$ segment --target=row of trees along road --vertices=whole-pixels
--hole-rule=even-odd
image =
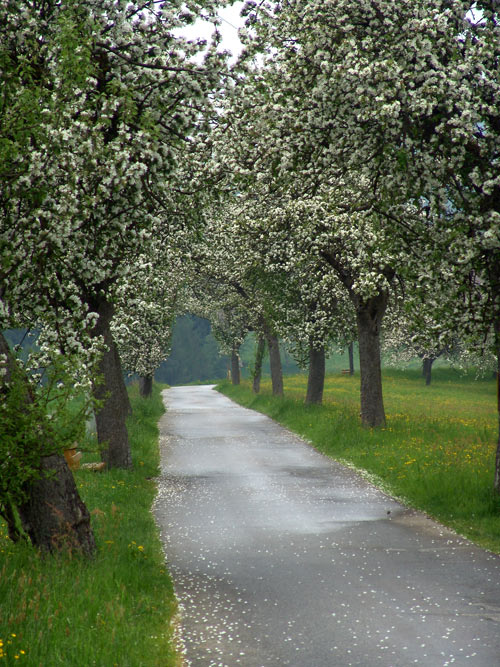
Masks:
[[[0,103],[0,148],[2,235],[0,273],[1,329],[14,326],[41,328],[39,365],[52,369],[57,360],[60,385],[66,381],[67,390],[90,389],[97,404],[96,421],[104,459],[109,466],[129,467],[132,463],[125,422],[129,408],[114,332],[124,350],[152,326],[149,316],[163,318],[162,308],[174,300],[169,254],[200,225],[203,195],[199,177],[201,163],[198,148],[208,133],[212,104],[224,80],[224,59],[217,54],[215,40],[202,59],[195,57],[203,47],[174,35],[173,29],[193,22],[197,15],[214,15],[218,2],[175,2],[94,0],[67,3],[15,0],[0,7],[0,59],[4,86]],[[1,338],[1,398],[17,396],[18,402],[2,400],[3,432],[1,510],[14,536],[23,530],[35,544],[51,550],[63,531],[74,547],[90,554],[95,548],[88,515],[61,454],[61,444],[53,440],[48,417],[41,421],[39,415],[22,429],[32,428],[31,442],[37,441],[38,463],[21,455],[17,458],[24,477],[14,489],[3,473],[14,451],[21,452],[28,437],[17,430],[25,409],[38,402],[38,389]],[[158,278],[150,289],[151,263]]]
[[[16,0],[0,8],[0,54],[6,86],[0,105],[1,125],[2,215],[1,325],[41,328],[38,364],[54,371],[58,390],[92,392],[104,457],[109,466],[131,466],[125,419],[128,408],[119,361],[148,378],[168,348],[172,314],[186,311],[210,318],[215,336],[232,359],[233,376],[239,375],[237,350],[249,330],[259,342],[253,383],[257,391],[264,341],[269,347],[273,393],[283,394],[278,337],[287,339],[310,369],[309,402],[321,401],[325,348],[358,340],[361,377],[361,420],[368,428],[385,425],[380,363],[381,341],[409,340],[428,359],[458,340],[467,353],[490,353],[500,365],[500,194],[499,35],[497,3],[438,0],[282,1],[245,4],[244,52],[230,72],[216,50],[217,34],[203,57],[195,57],[201,47],[174,36],[172,29],[192,21],[194,13],[215,14],[218,3],[107,2],[33,3]],[[63,476],[60,452],[39,409],[30,427],[43,443],[17,485],[2,486],[0,504],[14,536],[20,524],[35,543],[50,549],[58,530],[49,509]],[[11,449],[22,463],[26,453],[14,433],[28,406],[39,404],[39,388],[2,339],[2,387]],[[88,554],[94,549],[88,518],[74,487],[60,495],[72,539]],[[500,437],[494,487],[500,493]],[[46,467],[57,472],[49,480],[39,472]]]
[[[500,339],[500,117],[498,109],[500,40],[497,2],[410,1],[398,3],[383,1],[288,2],[246,3],[245,51],[240,64],[239,78],[224,102],[224,111],[214,132],[215,159],[212,167],[226,183],[226,194],[214,208],[203,263],[221,291],[226,310],[258,332],[259,320],[287,336],[292,321],[302,323],[302,340],[311,335],[311,348],[321,349],[330,334],[344,336],[354,323],[359,347],[361,378],[361,420],[369,428],[386,424],[380,369],[381,331],[403,325],[411,338],[433,357],[458,337],[464,349],[493,352],[498,362]],[[327,304],[314,294],[323,280],[327,286]],[[500,459],[497,455],[495,490],[500,491]],[[220,319],[221,302],[214,298],[215,317]],[[236,346],[243,332],[233,331]],[[298,298],[303,287],[306,299]]]

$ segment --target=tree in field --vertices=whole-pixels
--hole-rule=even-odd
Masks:
[[[201,66],[191,59],[202,47],[173,36],[171,29],[192,21],[200,6],[191,2],[192,12],[177,3],[82,2],[66,3],[13,1],[0,7],[0,54],[4,83],[0,107],[0,174],[3,184],[0,199],[1,212],[0,327],[44,324],[52,336],[53,348],[86,364],[87,354],[99,348],[101,384],[95,383],[97,397],[104,399],[103,413],[112,415],[113,423],[105,442],[109,464],[126,468],[132,463],[125,423],[124,386],[111,325],[115,313],[117,296],[132,273],[138,252],[146,253],[154,229],[169,229],[165,219],[177,219],[178,193],[185,184],[185,170],[196,171],[195,137],[205,132],[209,98],[221,83],[222,62],[213,45]],[[208,14],[217,3],[203,3]],[[4,363],[12,364],[8,351]]]
[[[337,303],[342,303],[349,299],[356,324],[359,349],[361,380],[361,418],[364,425],[371,426],[385,425],[381,373],[380,348],[380,332],[395,277],[399,259],[397,250],[371,211],[355,213],[348,203],[348,214],[334,203],[339,195],[328,191],[324,193],[294,201],[284,199],[282,210],[274,214],[268,225],[292,236],[297,252],[307,256],[329,276]],[[330,313],[330,325],[333,330],[336,313]],[[342,326],[343,317],[337,326]]]
[[[294,251],[292,258],[295,290],[289,284],[288,295],[289,303],[286,311],[287,317],[280,324],[283,338],[289,343],[290,350],[299,365],[308,369],[308,381],[305,402],[309,404],[320,404],[322,400],[328,350],[334,347],[342,348],[355,337],[355,322],[352,307],[342,286],[321,259],[314,263],[311,258]]]
[[[387,316],[388,324],[382,332],[382,345],[383,349],[395,363],[409,362],[417,358],[422,359],[422,373],[427,386],[431,384],[433,363],[440,358],[449,358],[457,352],[456,330],[447,323],[446,319],[438,319],[432,316],[432,312],[418,297],[418,292],[411,295],[405,293],[405,299],[402,294],[396,295],[389,307]],[[443,304],[446,300],[447,296],[442,281],[439,297]]]

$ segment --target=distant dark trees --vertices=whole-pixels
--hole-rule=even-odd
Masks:
[[[167,360],[160,365],[155,374],[155,379],[160,382],[175,385],[200,381],[204,381],[226,377],[228,369],[228,357],[219,354],[217,343],[211,333],[211,326],[209,321],[194,315],[189,314],[178,317],[173,329],[171,354]]]

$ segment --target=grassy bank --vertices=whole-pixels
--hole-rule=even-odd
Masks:
[[[495,382],[464,377],[449,369],[436,369],[432,385],[426,388],[418,371],[385,371],[384,376],[384,394],[388,423],[386,429],[370,430],[361,427],[359,421],[359,376],[329,375],[326,381],[323,406],[307,406],[303,404],[307,380],[305,375],[285,377],[285,399],[272,398],[269,382],[264,382],[261,395],[253,396],[249,382],[235,388],[225,382],[218,387],[221,391],[243,405],[261,411],[307,439],[319,450],[369,473],[383,489],[431,515],[481,545],[500,553],[500,507],[492,492],[497,431]]]
[[[177,664],[171,636],[171,622],[176,609],[171,580],[165,569],[160,543],[150,509],[155,493],[155,484],[151,480],[158,472],[157,422],[163,411],[159,387],[155,388],[154,398],[149,401],[139,398],[136,387],[131,387],[131,397],[134,413],[128,424],[134,460],[134,471],[113,471],[97,473],[80,469],[75,475],[78,488],[91,513],[98,549],[97,557],[89,562],[63,556],[42,557],[27,544],[13,544],[7,538],[5,526],[0,523],[0,665],[87,666],[172,666]]]

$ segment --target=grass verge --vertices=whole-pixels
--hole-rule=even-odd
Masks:
[[[308,440],[315,448],[331,457],[356,467],[388,493],[421,510],[482,546],[500,554],[500,504],[492,492],[497,431],[495,381],[463,377],[448,369],[436,369],[432,385],[426,387],[419,373],[414,371],[385,371],[384,376],[384,394],[388,420],[387,428],[371,430],[361,427],[359,420],[359,376],[330,375],[326,380],[323,406],[304,406],[307,378],[303,375],[284,377],[285,399],[272,397],[269,381],[264,381],[260,395],[254,395],[248,381],[235,388],[227,382],[218,385],[219,390],[242,405],[262,412]]]
[[[97,473],[85,470],[75,471],[75,478],[80,494],[90,510],[99,553],[91,562],[62,555],[43,557],[27,544],[14,544],[7,538],[5,525],[0,522],[0,665],[58,665],[140,667],[155,666],[170,667],[178,664],[172,640],[172,620],[176,611],[172,582],[166,569],[157,530],[150,510],[156,492],[153,477],[157,475],[159,462],[157,421],[164,411],[159,387],[155,387],[153,399],[140,399],[136,386],[130,389],[133,412],[128,424],[134,463],[133,471],[114,470]]]

